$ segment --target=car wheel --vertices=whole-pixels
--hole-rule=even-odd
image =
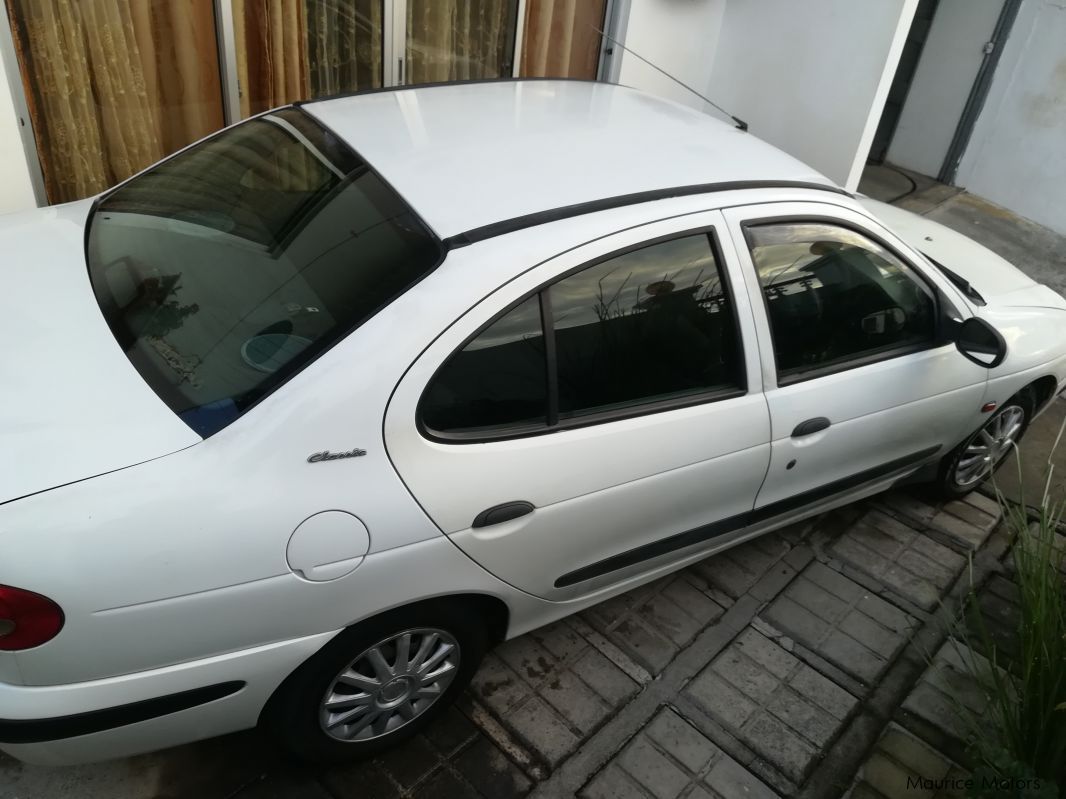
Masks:
[[[940,493],[947,499],[960,498],[972,492],[1001,465],[1022,437],[1027,428],[1033,412],[1033,400],[1028,391],[1022,391],[1010,399],[976,431],[942,459],[938,477]]]
[[[445,709],[470,682],[486,650],[486,629],[468,607],[443,601],[416,605],[392,611],[343,631],[298,669],[280,687],[263,712],[262,723],[285,748],[303,760],[320,764],[366,758],[415,735]]]

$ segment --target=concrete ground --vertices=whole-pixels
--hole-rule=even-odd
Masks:
[[[972,579],[984,584],[983,601],[1007,618],[1013,601],[1009,582],[996,574],[1008,540],[997,504],[981,494],[949,505],[931,504],[918,492],[895,492],[761,538],[498,648],[490,653],[465,698],[425,733],[372,762],[325,769],[308,769],[289,762],[254,730],[135,758],[61,770],[26,766],[0,754],[0,798],[223,799],[386,797],[625,797],[755,799],[766,797],[888,799],[914,795],[907,778],[943,779],[964,775],[970,765],[952,704],[974,694],[960,666],[959,647],[945,643],[944,609],[955,607]],[[1066,291],[1063,242],[979,200],[929,182],[910,193],[910,181],[888,173],[865,183],[909,206],[973,235],[1046,282]],[[1025,487],[1037,484],[1066,411],[1061,399],[1031,427],[1020,458]],[[1008,463],[997,480],[1003,492],[1018,494],[1017,468]],[[1061,452],[1053,456],[1060,493],[1066,471]]]

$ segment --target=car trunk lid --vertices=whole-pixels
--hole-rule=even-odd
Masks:
[[[0,503],[159,457],[202,440],[154,394],[130,363],[109,329],[93,295],[84,258],[84,228],[92,203],[87,201],[0,217],[0,250],[4,255],[0,271],[0,333],[5,341],[0,349]]]

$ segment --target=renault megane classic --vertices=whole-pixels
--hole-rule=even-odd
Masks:
[[[932,480],[947,497],[965,495],[984,479],[1066,382],[1066,301],[977,244],[932,222],[842,191],[821,175],[747,133],[694,111],[623,87],[587,82],[505,81],[372,92],[281,108],[216,133],[94,199],[4,218],[0,278],[7,343],[0,358],[0,749],[28,762],[63,764],[127,755],[264,724],[295,754],[317,761],[369,755],[417,732],[465,687],[485,649],[765,532],[907,481]]]

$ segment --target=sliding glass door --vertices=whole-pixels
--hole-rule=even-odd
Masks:
[[[385,85],[384,64],[384,0],[232,0],[232,6],[241,116],[245,117],[292,102]]]
[[[7,10],[47,198],[52,203],[71,201],[100,192],[180,148],[220,128],[224,122],[213,0],[187,0],[179,4],[170,0],[7,0]]]
[[[406,0],[406,8],[403,14],[405,63],[399,62],[401,73],[398,82],[412,84],[446,81],[509,77],[513,74],[518,5],[518,0]]]
[[[36,152],[43,184],[38,190],[39,201],[65,202],[97,194],[186,145],[235,121],[291,102],[380,87],[513,76],[596,77],[609,0],[4,0],[12,36],[0,43],[8,60],[17,59],[19,76],[10,75],[17,107],[24,109],[28,152]]]
[[[559,77],[596,79],[599,66],[602,31],[606,31],[607,0],[526,0],[523,45],[519,73],[524,77]]]

